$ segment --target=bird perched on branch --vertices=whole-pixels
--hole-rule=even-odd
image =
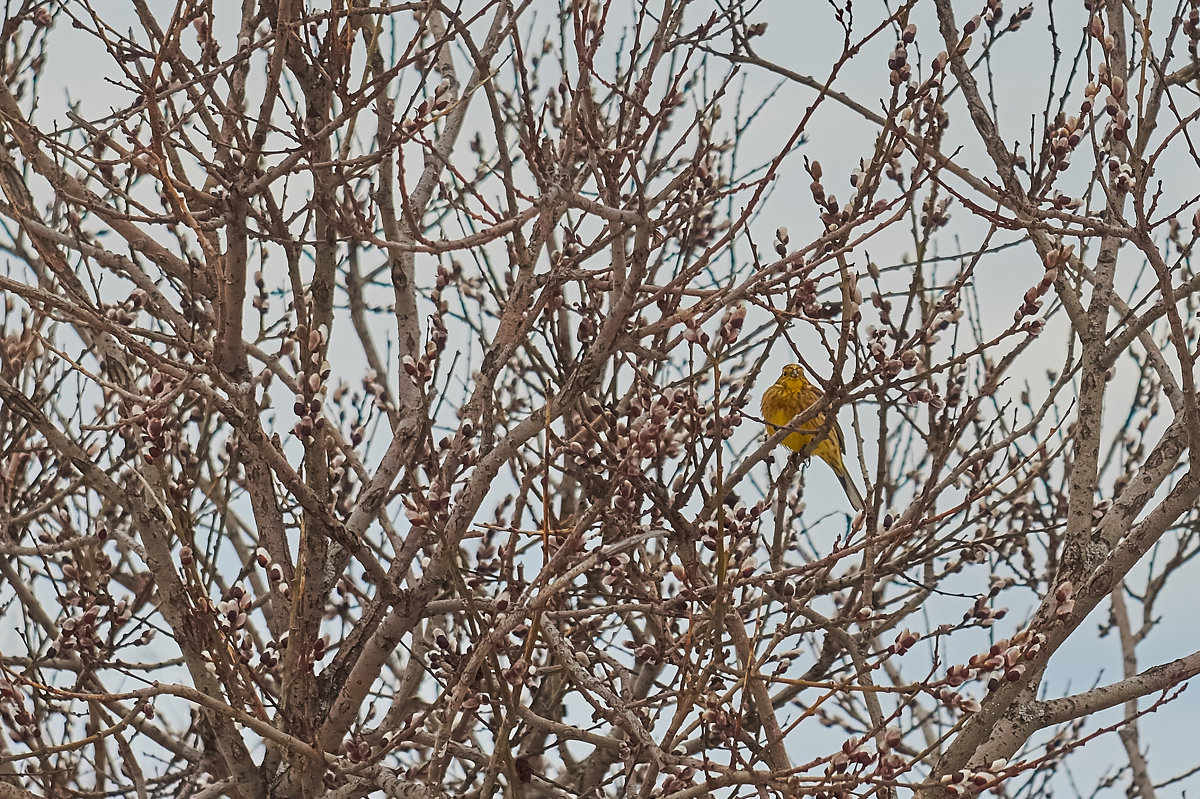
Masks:
[[[781,375],[775,383],[764,392],[761,402],[761,410],[769,434],[774,434],[777,429],[790,427],[789,422],[797,415],[820,400],[823,395],[820,389],[806,379],[801,365],[791,364],[784,367]],[[833,421],[822,439],[810,448],[809,455],[814,455],[829,464],[842,486],[851,504],[856,511],[864,510],[864,501],[843,462],[845,438],[837,422]],[[825,413],[818,414],[794,426],[781,443],[794,452],[800,452],[810,445],[816,432],[825,425]]]

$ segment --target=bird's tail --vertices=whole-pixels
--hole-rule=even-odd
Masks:
[[[845,469],[835,469],[835,473],[845,492],[852,506],[857,513],[863,511],[865,507],[865,503],[861,493]]]

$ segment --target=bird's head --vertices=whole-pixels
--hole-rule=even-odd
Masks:
[[[804,373],[802,367],[798,364],[788,364],[783,369],[782,377],[791,380],[799,380],[804,381],[805,379]]]

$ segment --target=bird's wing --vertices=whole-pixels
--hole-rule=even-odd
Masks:
[[[845,437],[839,423],[835,420],[831,428],[832,434],[841,453],[846,454]]]

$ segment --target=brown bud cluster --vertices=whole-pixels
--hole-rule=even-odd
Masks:
[[[976,794],[987,788],[996,788],[1004,779],[1003,771],[1007,766],[1007,762],[1001,759],[994,761],[986,768],[973,770],[967,769],[961,769],[949,774],[942,775],[940,780],[944,787],[947,796],[956,797],[965,795],[969,793]]]
[[[249,593],[239,585],[234,585],[227,592],[224,598],[216,604],[216,610],[218,621],[222,628],[228,632],[233,633],[243,629],[248,619],[248,613],[253,604],[253,600]]]
[[[767,506],[764,500],[760,500],[753,505],[747,506],[743,501],[728,509],[719,519],[709,519],[698,526],[702,545],[711,552],[718,551],[718,537],[722,538],[729,568],[728,577],[732,579],[748,579],[756,573],[759,565],[755,553],[760,543],[759,521]]]
[[[878,310],[880,320],[883,325],[891,325],[892,321],[890,315],[892,304],[890,300],[886,298],[880,292],[876,291],[870,294],[871,305]],[[880,331],[880,339],[887,331]],[[878,281],[878,276],[874,278]]]
[[[438,264],[434,287],[429,298],[441,314],[447,310],[448,305],[443,296],[443,292],[447,287],[452,286],[461,291],[464,286],[464,280],[461,263],[454,259],[450,259],[448,264],[442,263]]]
[[[1082,139],[1082,121],[1080,117],[1072,116],[1068,117],[1060,112],[1047,132],[1050,169],[1062,172],[1068,168],[1072,154]]]
[[[104,657],[108,648],[106,638],[98,629],[102,621],[112,622],[117,620],[109,613],[101,620],[102,607],[93,603],[80,614],[69,616],[58,623],[59,633],[47,650],[46,657],[53,658],[64,652],[75,651],[83,658],[87,660]]]
[[[537,668],[524,658],[520,658],[510,667],[502,671],[502,676],[510,685],[531,687],[536,685]],[[528,626],[522,630],[523,635],[528,635]]]
[[[269,583],[272,589],[286,599],[290,596],[290,588],[284,577],[284,569],[280,564],[272,559],[268,551],[263,547],[259,547],[255,553],[256,563],[266,571]]]
[[[362,382],[363,391],[366,396],[374,398],[374,403],[377,410],[385,412],[392,407],[388,397],[388,393],[385,385],[379,381],[379,375],[372,369],[368,369],[364,375]],[[359,431],[363,430],[360,426]]]
[[[565,457],[569,458],[571,465],[580,471],[597,471],[602,467],[603,461],[599,443],[592,439],[590,431],[585,429],[555,451],[555,458]]]
[[[810,191],[815,202],[823,209],[820,218],[827,232],[834,232],[849,221],[849,215],[847,210],[841,207],[836,196],[831,194],[827,194],[821,182],[823,174],[823,169],[819,161],[813,161],[805,165],[811,177]],[[827,242],[826,251],[832,248],[832,242]]]
[[[971,609],[963,615],[963,622],[974,620],[980,627],[989,628],[997,621],[1004,618],[1008,612],[1006,608],[993,609],[989,604],[990,600],[998,594],[999,590],[993,586],[992,590],[987,594],[982,594],[977,597]]]
[[[1014,313],[1014,321],[1019,324],[1024,320],[1039,313],[1043,304],[1042,298],[1054,284],[1060,266],[1068,263],[1074,249],[1074,245],[1058,246],[1048,251],[1044,259],[1045,271],[1039,282],[1025,292],[1023,303]],[[1034,335],[1040,334],[1043,324],[1041,320],[1030,320],[1022,326],[1025,330]]]
[[[1132,126],[1132,120],[1124,108],[1126,89],[1124,82],[1120,77],[1111,74],[1106,63],[1102,62],[1097,66],[1097,82],[1089,83],[1084,95],[1089,98],[1089,105],[1094,102],[1093,98],[1098,95],[1101,86],[1108,86],[1109,92],[1105,99],[1103,111],[1110,118],[1103,133],[1101,142],[1102,148],[1106,152],[1111,150],[1113,141],[1125,141]],[[1096,15],[1093,19],[1093,27],[1100,16]],[[1111,34],[1105,34],[1106,39],[1112,39]]]
[[[693,767],[685,765],[671,765],[663,769],[664,777],[662,782],[652,793],[657,796],[665,796],[689,789],[695,784],[696,771]]]
[[[693,316],[689,315],[684,318],[684,329],[681,335],[684,341],[693,344],[698,344],[706,349],[710,341],[710,335],[700,327],[701,321]]]
[[[354,734],[343,743],[343,753],[347,759],[352,763],[362,763],[370,760],[372,752],[372,746],[360,734]]]
[[[328,335],[325,328],[310,330],[303,325],[298,325],[291,338],[299,343],[303,354],[302,365],[297,371],[297,392],[293,409],[299,419],[291,432],[302,440],[310,441],[314,433],[324,427],[325,419],[322,411],[326,395],[325,383],[331,372],[331,365],[323,357],[324,348],[328,343]]]
[[[744,303],[739,303],[725,310],[720,327],[720,343],[725,346],[731,345],[737,341],[740,335],[747,313]]]
[[[150,296],[143,290],[139,288],[131,292],[125,301],[119,304],[107,306],[104,311],[105,317],[123,326],[132,326],[136,320],[138,313],[144,308]]]
[[[935,197],[931,194],[923,200],[920,222],[921,227],[929,232],[945,226],[951,220],[948,210],[951,199],[947,197],[935,202]]]
[[[453,98],[453,81],[447,76],[436,87],[432,98],[423,99],[413,112],[412,116],[401,121],[396,127],[396,134],[403,140],[411,139],[420,132],[444,111],[448,108]]]
[[[933,410],[940,410],[944,408],[946,404],[944,399],[940,394],[936,393],[936,384],[933,389],[922,386],[909,390],[906,394],[906,398],[911,405],[928,404]]]
[[[1105,21],[1104,16],[1098,7],[1090,20],[1089,24],[1086,29],[1087,33],[1099,43],[1106,53],[1110,53],[1116,48],[1116,39],[1114,35],[1105,30]]]
[[[603,586],[610,589],[624,582],[627,575],[627,568],[631,559],[627,552],[618,552],[601,561],[599,571],[601,575],[600,581]]]
[[[709,740],[730,743],[738,742],[743,726],[743,721],[738,714],[730,711],[718,690],[708,690],[700,700],[702,706],[701,719],[706,731],[706,736]]]
[[[817,285],[811,278],[802,278],[797,284],[789,296],[787,308],[790,312],[802,312],[811,319],[821,319],[825,313],[822,303],[817,299]]]
[[[1186,17],[1183,23],[1182,30],[1188,41],[1188,52],[1194,62],[1200,55],[1200,4],[1193,1],[1189,5]]]
[[[1026,676],[1029,663],[1042,655],[1047,639],[1046,635],[1022,630],[1010,639],[999,639],[986,651],[973,654],[965,664],[956,664],[949,667],[942,683],[949,688],[939,689],[939,693],[944,693],[950,688],[960,686],[968,681],[987,679],[987,690],[991,693],[1007,683],[1019,682]]]
[[[741,425],[743,417],[737,408],[725,407],[720,414],[710,413],[706,415],[703,429],[704,435],[710,438],[719,438],[726,441],[733,436],[735,429]],[[712,410],[711,406],[705,405],[705,411]]]
[[[647,460],[652,465],[661,464],[665,459],[675,457],[681,452],[681,439],[703,413],[711,428],[712,417],[710,408],[697,408],[694,395],[681,387],[673,387],[652,398],[634,397],[630,402],[627,416],[616,421],[612,440],[620,460],[618,471],[628,476],[640,475],[647,467]],[[723,426],[736,427],[740,422],[740,416],[732,411],[722,415]]]
[[[33,714],[26,709],[23,695],[8,678],[0,678],[0,716],[3,720],[10,736],[14,742],[36,746],[42,735],[40,728]]]
[[[449,488],[443,486],[439,478],[435,478],[423,494],[417,491],[404,495],[402,501],[406,510],[406,516],[414,528],[430,528],[445,522],[446,514],[450,504],[451,496]]]
[[[1107,164],[1112,187],[1117,193],[1125,193],[1130,191],[1134,188],[1135,182],[1135,178],[1132,166],[1127,162],[1114,158],[1110,158]]]
[[[269,309],[266,288],[265,279],[262,271],[256,271],[253,276],[253,280],[256,288],[256,293],[252,300],[252,306],[262,314],[266,314]]]
[[[165,417],[167,405],[155,402],[166,395],[170,388],[165,377],[161,372],[153,370],[147,389],[147,394],[152,404],[146,415],[142,433],[143,457],[148,464],[153,464],[178,441],[178,431],[176,425]]]
[[[888,60],[889,74],[889,83],[894,87],[898,87],[908,82],[911,77],[911,67],[908,62],[907,44],[915,37],[916,28],[911,23],[905,30],[903,37],[897,43]],[[909,34],[911,28],[911,39]]]
[[[891,653],[897,655],[905,655],[920,639],[920,634],[905,628],[897,635],[895,640],[890,649]]]
[[[288,637],[286,632],[279,642],[273,641],[268,642],[259,653],[259,670],[263,672],[271,672],[279,665],[281,658],[281,652],[287,648]]]
[[[658,665],[662,660],[658,647],[652,643],[648,642],[640,645],[633,650],[633,654],[636,662],[652,665]]]
[[[844,773],[852,767],[859,767],[855,769],[871,765],[875,761],[876,755],[868,749],[869,740],[861,739],[856,736],[851,736],[842,743],[841,750],[831,757],[826,767],[826,775]]]

